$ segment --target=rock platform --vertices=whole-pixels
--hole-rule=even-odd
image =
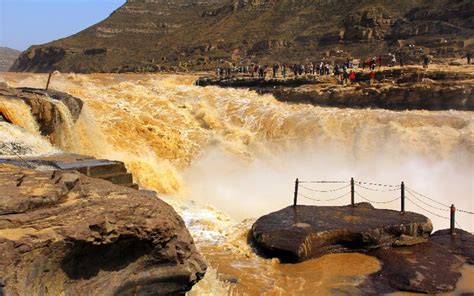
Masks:
[[[159,199],[137,190],[115,185],[103,180],[88,177],[77,172],[63,171],[37,171],[6,164],[0,164],[0,251],[0,295],[184,295],[205,273],[206,263],[197,251],[193,241],[182,220],[172,207]]]
[[[461,275],[460,269],[464,263],[473,264],[474,252],[474,235],[459,229],[455,229],[455,235],[451,235],[449,230],[440,230],[431,235],[432,227],[431,221],[423,215],[410,212],[401,213],[397,211],[378,209],[367,203],[359,203],[354,206],[291,206],[259,218],[251,228],[251,242],[263,256],[276,257],[285,262],[295,263],[333,253],[361,252],[377,258],[382,264],[382,269],[371,275],[358,286],[363,295],[378,295],[400,291],[434,294],[453,291]]]
[[[348,108],[381,108],[393,110],[445,110],[452,109],[474,111],[474,72],[460,69],[438,70],[440,69],[426,70],[415,67],[407,67],[405,68],[387,68],[376,72],[375,83],[370,85],[369,71],[361,72],[357,70],[356,83],[348,86],[342,86],[336,77],[332,75],[327,76],[313,75],[302,76],[285,79],[269,79],[246,77],[200,77],[195,84],[199,86],[218,86],[223,87],[246,88],[262,93],[272,94],[277,100],[294,103],[306,103],[321,106]]]
[[[22,167],[39,168],[49,170],[58,170],[77,171],[87,176],[101,179],[109,181],[117,185],[138,189],[138,185],[134,183],[132,174],[128,172],[123,162],[103,159],[97,159],[93,157],[75,154],[65,153],[46,156],[32,157],[22,157],[22,159],[15,158],[1,159],[0,157],[0,164],[9,164]]]
[[[375,209],[369,203],[360,203],[353,206],[333,206],[321,207],[300,205],[295,207],[291,206],[259,218],[252,227],[252,236],[255,244],[270,256],[277,257],[285,261],[298,262],[332,253],[357,252],[367,252],[373,249],[394,244],[403,235],[413,237],[428,237],[433,228],[430,220],[422,215],[410,212],[401,213],[396,211]]]

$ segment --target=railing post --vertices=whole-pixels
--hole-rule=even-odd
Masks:
[[[450,234],[453,235],[455,234],[455,215],[456,209],[454,205],[452,204],[450,208],[450,214],[451,212],[450,219]]]
[[[53,72],[52,70],[49,74],[45,90],[47,91],[49,87],[50,82],[52,74],[53,74]]]
[[[354,182],[354,178],[351,178],[351,205],[354,206],[355,204],[355,195]]]
[[[295,182],[294,198],[294,202],[293,206],[296,207],[297,203],[298,189],[299,183],[299,179],[297,178]]]
[[[405,213],[405,186],[404,182],[401,182],[401,213]]]

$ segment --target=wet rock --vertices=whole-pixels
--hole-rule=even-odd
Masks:
[[[369,203],[361,203],[354,206],[334,206],[330,207],[304,206],[288,207],[284,209],[259,218],[252,227],[252,238],[255,243],[266,255],[279,258],[285,261],[298,262],[332,253],[355,252],[366,252],[372,249],[384,246],[390,246],[403,235],[415,237],[426,237],[432,232],[432,225],[430,220],[422,215],[410,212],[402,213],[391,210],[374,209]]]
[[[170,206],[157,198],[153,198],[136,190],[118,186],[102,180],[90,178],[80,174],[60,171],[50,172],[40,172],[8,165],[0,165],[0,242],[0,285],[5,295],[92,295],[184,295],[203,275],[206,269],[205,261],[197,252],[193,241],[182,220]]]
[[[449,250],[453,254],[463,256],[466,260],[468,264],[474,264],[474,235],[466,231],[459,229],[455,229],[455,235],[451,235],[449,229],[446,229],[437,231],[430,237],[430,241],[434,242],[443,246]]]
[[[371,252],[368,254],[378,258],[382,263],[382,269],[371,276],[360,286],[364,294],[373,295],[398,291],[405,291],[423,293],[435,294],[447,292],[454,290],[457,282],[461,276],[460,269],[464,262],[448,252],[444,247],[432,242],[428,242],[407,247],[380,249]]]
[[[406,246],[410,246],[427,242],[428,241],[427,238],[421,237],[414,237],[405,235],[401,235],[400,238],[393,243],[393,246],[399,247]]]
[[[0,87],[0,99],[22,100],[31,108],[31,112],[39,126],[40,131],[44,136],[48,136],[54,143],[58,143],[62,130],[62,125],[66,123],[70,117],[73,122],[77,121],[81,113],[83,105],[82,100],[65,93],[52,90],[45,91],[40,89],[22,88],[16,88]],[[62,102],[67,108],[67,112],[70,114],[63,114],[57,104],[57,103]],[[8,118],[8,110],[3,110],[6,117],[9,122],[16,124],[15,118]],[[1,109],[0,113],[3,113]]]

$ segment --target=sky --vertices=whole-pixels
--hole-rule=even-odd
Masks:
[[[108,17],[112,12],[123,4],[126,0],[0,0],[0,47],[8,47],[22,51],[33,45],[45,43],[71,35],[80,31]]]

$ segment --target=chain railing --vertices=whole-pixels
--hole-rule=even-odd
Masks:
[[[316,202],[327,202],[340,200],[346,197],[350,196],[351,200],[351,205],[354,206],[356,198],[363,200],[372,204],[389,204],[400,200],[400,210],[401,214],[405,213],[405,201],[408,201],[416,207],[425,212],[433,216],[446,220],[450,220],[450,228],[451,234],[455,234],[455,226],[462,230],[455,218],[457,212],[469,215],[474,215],[473,211],[462,209],[456,209],[455,204],[449,205],[443,203],[416,191],[410,187],[406,186],[404,182],[399,185],[385,184],[357,181],[353,178],[349,181],[327,181],[323,180],[311,181],[301,181],[297,178],[295,183],[294,200],[293,206],[297,206],[299,197]],[[390,198],[382,200],[376,200],[368,198],[362,191],[385,193],[393,193],[399,190],[400,194],[397,196],[391,196]],[[314,188],[315,184],[318,186],[327,186],[341,184],[345,185],[332,188]],[[327,194],[336,196],[325,196],[325,198],[312,196],[311,194],[317,194],[322,196]],[[334,194],[348,188],[351,190],[343,194]],[[449,217],[446,215],[449,211]]]

